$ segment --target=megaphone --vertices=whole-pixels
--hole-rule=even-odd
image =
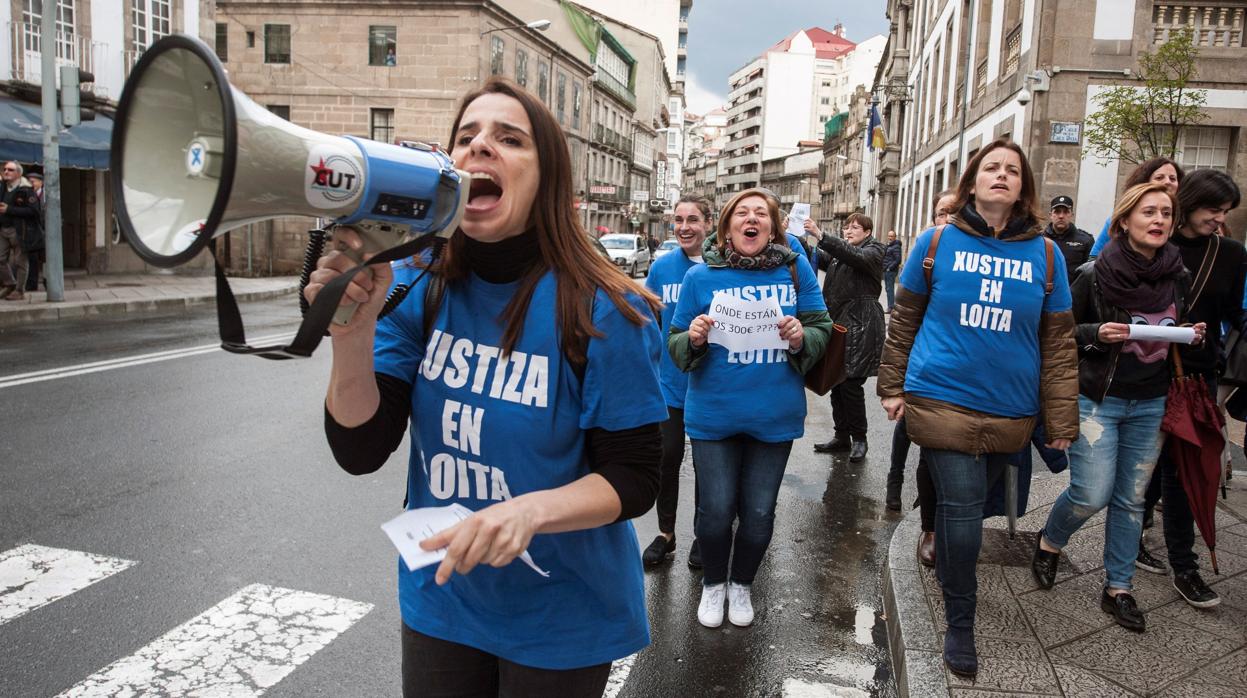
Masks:
[[[364,254],[389,248],[411,235],[440,234],[448,238],[462,218],[470,185],[469,174],[456,170],[449,156],[434,146],[403,147],[349,136],[339,137],[301,128],[278,117],[229,84],[223,67],[207,44],[189,35],[169,35],[147,48],[126,82],[116,114],[110,158],[115,210],[120,227],[140,259],[159,267],[174,267],[190,261],[214,238],[247,224],[283,216],[312,216],[354,226],[364,238]],[[352,308],[334,318],[344,323]]]

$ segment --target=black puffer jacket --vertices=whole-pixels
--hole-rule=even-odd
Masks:
[[[858,247],[830,234],[825,234],[819,244],[819,268],[827,270],[822,292],[830,315],[835,321],[848,329],[846,341],[846,376],[852,378],[876,376],[886,333],[883,309],[879,302],[882,285],[884,246],[870,236]]]
[[[1107,302],[1104,298],[1096,281],[1095,260],[1080,265],[1076,272],[1071,286],[1072,306],[1075,322],[1075,338],[1078,348],[1079,368],[1078,373],[1079,393],[1097,402],[1102,402],[1110,387],[1120,352],[1125,344],[1121,342],[1106,344],[1099,342],[1099,330],[1102,323],[1111,322],[1133,324],[1130,313]],[[1184,272],[1175,285],[1174,302],[1180,318],[1186,313],[1185,299],[1190,287],[1191,279],[1189,272]]]

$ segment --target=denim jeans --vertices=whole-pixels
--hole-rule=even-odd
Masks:
[[[777,497],[793,442],[766,443],[747,436],[739,435],[721,440],[691,440],[693,459],[696,464],[697,510],[694,525],[703,561],[703,585],[713,585],[729,581],[747,585],[752,583],[771,540]],[[734,537],[732,526],[739,518]]]
[[[1108,511],[1105,529],[1104,558],[1107,587],[1131,591],[1142,523],[1144,499],[1160,450],[1161,438],[1160,425],[1165,409],[1166,397],[1143,400],[1128,400],[1109,396],[1099,403],[1079,395],[1080,422],[1079,437],[1070,447],[1070,484],[1053,505],[1043,531],[1044,536],[1054,547],[1063,548],[1072,536],[1087,520],[1106,507]]]
[[[943,592],[947,625],[952,629],[973,630],[977,596],[976,565],[981,546],[983,513],[986,495],[1003,472],[1011,453],[990,453],[977,456],[956,451],[933,449],[923,449],[936,490],[935,540],[937,549],[936,570]]]
[[[883,284],[885,289],[887,300],[887,310],[891,311],[894,305],[895,287],[898,271],[885,271],[883,274]]]

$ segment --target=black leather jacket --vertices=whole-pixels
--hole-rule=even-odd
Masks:
[[[1093,260],[1078,267],[1071,285],[1072,309],[1075,321],[1075,339],[1077,343],[1079,363],[1078,378],[1080,394],[1098,402],[1103,401],[1112,382],[1118,359],[1123,343],[1104,344],[1099,341],[1098,334],[1101,324],[1108,322],[1131,323],[1131,317],[1128,312],[1107,302],[1103,297],[1096,282]],[[1175,306],[1181,319],[1186,313],[1185,300],[1191,281],[1189,273],[1184,271],[1175,288]]]

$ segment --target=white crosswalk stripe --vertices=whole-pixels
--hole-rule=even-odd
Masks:
[[[636,658],[636,653],[613,663],[608,679],[607,685],[603,694],[603,698],[615,698],[626,683],[631,671],[634,662]]]
[[[167,695],[260,696],[369,612],[373,605],[324,595],[257,584],[247,587],[131,655],[116,662],[61,694],[78,698],[131,695]]]
[[[74,593],[136,564],[130,561],[71,550],[28,544],[0,553],[0,626],[33,610]]]

